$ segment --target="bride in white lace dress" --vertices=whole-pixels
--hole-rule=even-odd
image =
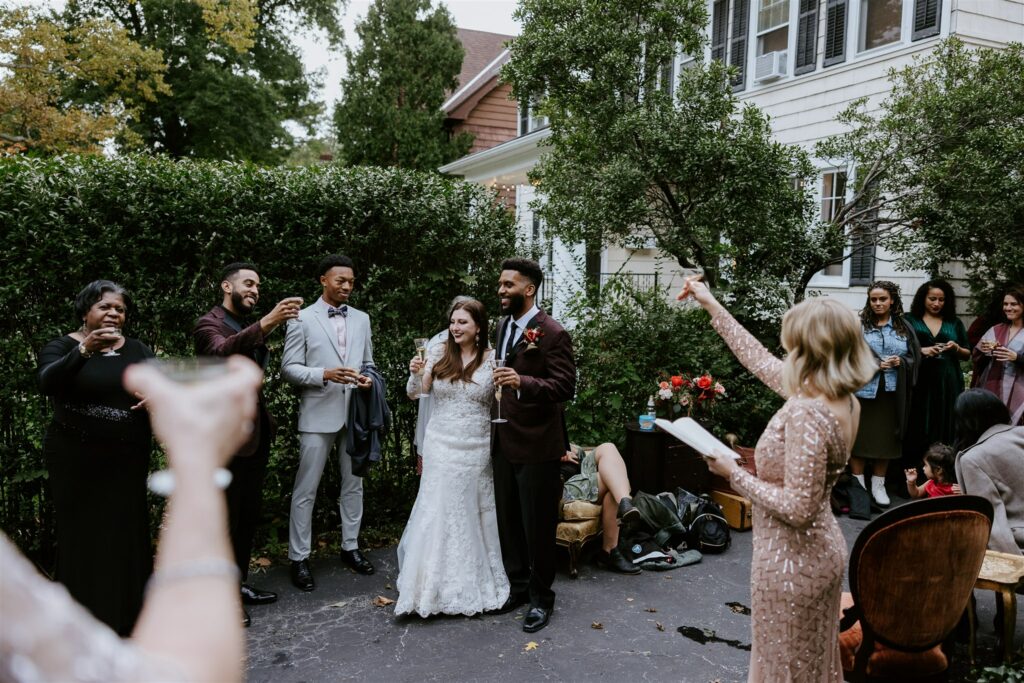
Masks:
[[[398,548],[399,574],[397,584],[399,595],[394,612],[399,615],[415,613],[423,617],[438,613],[470,615],[501,607],[509,596],[509,583],[503,567],[496,519],[490,448],[490,409],[494,390],[489,360],[486,310],[479,301],[471,299],[458,303],[451,313],[448,340],[431,348],[425,364],[415,357],[410,363],[410,377],[406,392],[413,398],[425,390],[432,394],[433,405],[423,442],[423,471],[417,498]]]

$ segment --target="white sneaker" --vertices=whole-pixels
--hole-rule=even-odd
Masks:
[[[879,507],[888,507],[890,504],[890,500],[885,489],[885,478],[872,476],[871,481],[871,490],[872,498]]]

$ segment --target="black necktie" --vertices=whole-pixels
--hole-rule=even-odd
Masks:
[[[516,324],[510,321],[506,332],[507,336],[504,352],[502,358],[507,359],[513,348],[513,341],[515,336]]]
[[[347,305],[343,305],[336,308],[328,306],[328,315],[330,319],[338,315],[343,317],[347,317]]]

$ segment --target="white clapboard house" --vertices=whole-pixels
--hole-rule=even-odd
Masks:
[[[889,91],[888,70],[911,64],[914,58],[932,50],[940,40],[954,34],[970,46],[998,47],[1014,41],[1024,41],[1024,0],[709,0],[708,57],[722,60],[739,69],[734,86],[741,100],[753,102],[768,114],[777,140],[813,151],[815,142],[846,131],[835,117],[854,100],[867,96],[869,110],[883,100]],[[441,168],[442,172],[498,188],[516,210],[522,240],[540,245],[556,312],[589,275],[604,279],[616,273],[627,274],[637,285],[662,288],[668,296],[680,283],[681,274],[674,260],[641,243],[634,250],[607,246],[598,254],[586,254],[582,246],[549,239],[529,207],[537,194],[526,178],[542,150],[537,143],[547,135],[546,121],[521,105],[518,109],[517,136],[496,145],[476,151]],[[873,279],[888,278],[900,284],[907,300],[928,276],[927,272],[897,270],[892,255],[864,247],[840,264],[820,272],[811,283],[811,289],[843,301],[853,308],[864,306],[865,285]],[[853,193],[847,182],[851,169],[833,167],[819,160],[816,192],[822,213],[829,217]],[[493,76],[509,55],[506,49],[487,67]],[[672,66],[674,76],[691,59],[681,54]],[[453,100],[466,97],[466,93],[455,93]]]

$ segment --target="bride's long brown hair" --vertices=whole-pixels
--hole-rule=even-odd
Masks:
[[[478,331],[475,343],[476,355],[467,367],[463,367],[460,347],[449,333],[445,343],[445,349],[441,359],[435,364],[432,373],[434,379],[460,379],[464,382],[471,383],[473,374],[483,362],[488,346],[488,320],[486,310],[482,303],[472,298],[459,302],[453,306],[449,317],[459,310],[465,310],[478,327]]]

